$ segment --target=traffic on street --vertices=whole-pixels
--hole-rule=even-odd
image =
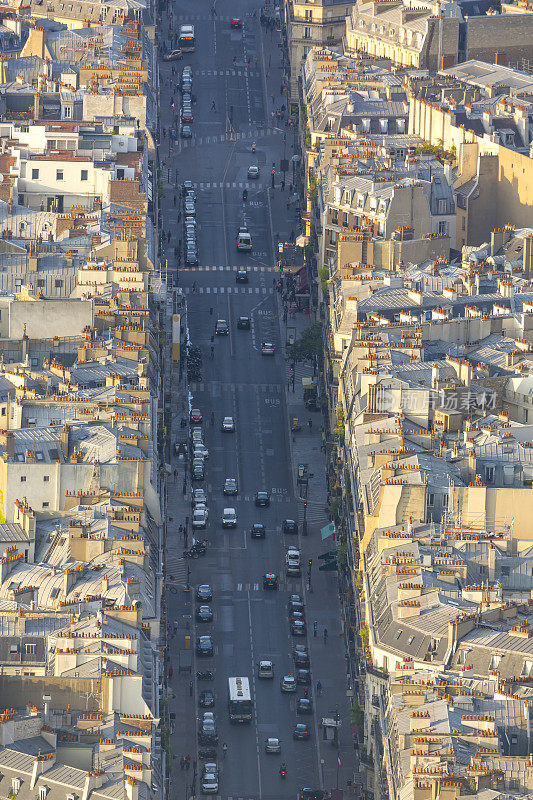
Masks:
[[[291,382],[286,359],[282,278],[276,266],[278,242],[293,241],[299,233],[300,209],[284,162],[298,151],[296,131],[288,109],[279,27],[280,9],[272,4],[200,5],[180,0],[167,6],[168,42],[163,44],[160,68],[162,134],[160,156],[165,193],[162,211],[163,245],[169,281],[185,295],[187,306],[186,360],[187,418],[174,425],[167,541],[175,556],[167,558],[170,699],[173,761],[171,783],[177,796],[213,795],[223,798],[296,798],[325,797],[338,786],[341,761],[338,736],[346,706],[345,677],[336,574],[317,579],[320,529],[328,520],[323,501],[314,503],[315,513],[302,525],[303,504],[297,480],[298,446],[290,426],[287,393]],[[319,412],[303,435],[319,470],[324,471]],[[328,741],[324,719],[335,729],[335,742]],[[302,328],[310,324],[309,316],[297,322]],[[349,719],[344,722],[349,745]]]

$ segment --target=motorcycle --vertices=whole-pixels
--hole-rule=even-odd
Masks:
[[[244,189],[242,193],[242,197],[243,201],[246,201],[248,196],[248,193],[246,189]]]
[[[281,766],[279,771],[282,779],[286,778],[287,771],[285,766]]]
[[[198,671],[196,672],[196,676],[197,680],[209,681],[214,679],[214,673],[210,670],[206,670],[204,671]]]
[[[188,550],[183,550],[183,558],[190,558],[195,559],[206,554],[207,549],[205,545],[199,544],[200,545],[195,545]]]

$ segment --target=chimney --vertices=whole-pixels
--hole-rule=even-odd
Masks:
[[[533,275],[533,235],[530,234],[524,238],[523,243],[523,268],[525,276],[530,280]]]
[[[0,430],[0,446],[3,446],[8,458],[13,459],[14,457],[14,436],[12,432],[5,430]]]
[[[126,776],[124,784],[124,800],[138,800],[139,793],[137,781],[131,776]]]
[[[61,435],[61,448],[65,459],[68,459],[69,453],[69,446],[70,430],[71,432],[70,426],[65,424],[62,428]]]
[[[491,543],[488,554],[488,577],[490,581],[494,581],[496,578],[496,550],[493,544]]]

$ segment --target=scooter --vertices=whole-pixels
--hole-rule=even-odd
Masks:
[[[287,771],[285,766],[281,766],[279,771],[280,773],[281,778],[284,779],[286,778]]]

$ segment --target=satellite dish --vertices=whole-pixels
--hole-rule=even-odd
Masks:
[[[1,172],[0,174],[0,184],[2,183],[4,179],[4,176]]]

